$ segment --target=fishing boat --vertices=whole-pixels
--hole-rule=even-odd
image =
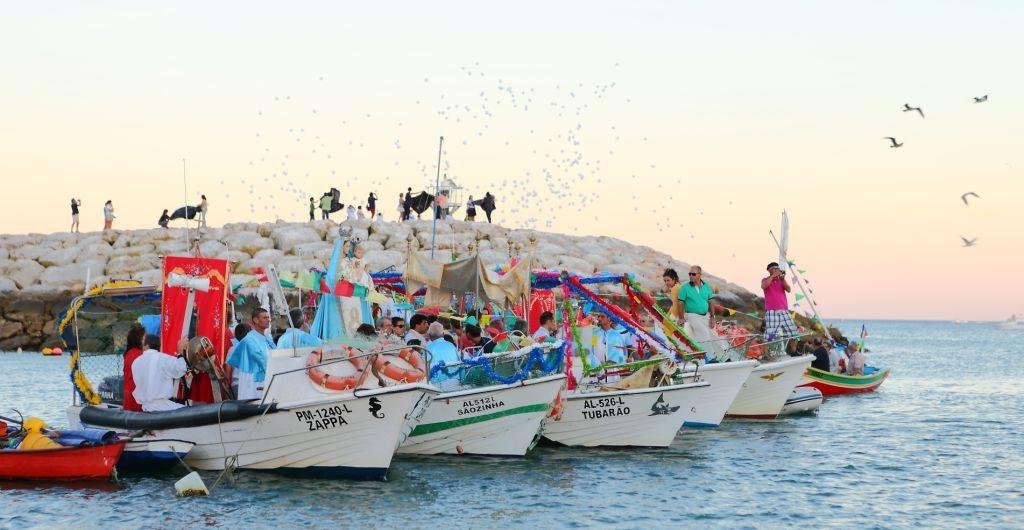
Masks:
[[[165,256],[162,285],[157,288],[117,283],[96,288],[72,301],[57,330],[71,350],[71,366],[76,402],[68,409],[70,423],[128,431],[146,430],[154,440],[181,440],[194,444],[184,462],[199,470],[245,469],[273,471],[301,476],[367,479],[384,479],[396,449],[412,431],[437,389],[423,382],[429,357],[420,347],[391,346],[382,343],[346,344],[340,339],[322,337],[329,345],[271,349],[267,354],[263,394],[260,400],[234,400],[219,369],[226,356],[230,265],[226,260],[189,256]],[[84,371],[100,364],[95,357],[82,363],[82,351],[119,351],[117,341],[103,340],[125,321],[141,320],[159,302],[159,326],[163,352],[176,353],[182,340],[188,339],[189,364],[207,375],[206,399],[196,399],[194,375],[189,406],[164,412],[124,411],[117,397],[118,381],[106,386],[110,394],[95,391]],[[333,274],[347,239],[337,239],[326,279],[321,279],[323,294],[317,317],[332,318],[331,326],[341,327],[336,293],[344,283]],[[94,296],[118,296],[117,314],[79,314]],[[81,333],[79,323],[82,318],[103,323],[98,333]],[[277,280],[269,288],[280,306],[288,306]],[[136,313],[128,312],[129,303],[148,303]],[[120,372],[115,354],[115,368],[103,375]],[[277,277],[271,267],[269,277]]]
[[[754,368],[743,385],[736,398],[727,411],[726,417],[748,419],[775,419],[780,413],[787,400],[800,381],[804,372],[815,358],[812,354],[798,357],[786,357],[779,360],[764,362]]]
[[[92,405],[70,408],[69,417],[85,426],[151,431],[155,438],[184,440],[195,444],[185,461],[191,467],[202,470],[221,470],[227,468],[267,470],[298,476],[379,480],[385,478],[395,451],[413,429],[437,390],[423,383],[392,384],[371,379],[365,366],[372,365],[377,356],[389,353],[353,354],[350,349],[325,347],[317,349],[308,348],[272,350],[267,368],[268,385],[265,397],[259,402],[228,401],[187,407],[165,412],[132,412],[106,405]],[[334,383],[356,377],[356,384],[351,388],[334,390]],[[332,352],[343,356],[324,362],[320,359],[331,356]],[[347,363],[347,372],[334,366]]]
[[[540,431],[542,421],[547,417],[563,388],[566,377],[560,370],[564,348],[560,342],[467,359],[460,364],[436,367],[431,380],[445,379],[438,383],[443,391],[431,401],[419,422],[399,448],[398,454],[468,454],[506,456],[523,456],[533,445]],[[513,372],[504,377],[500,371]]]
[[[686,383],[702,381],[710,383],[710,389],[702,393],[699,400],[685,415],[683,426],[688,427],[715,427],[719,425],[752,372],[759,364],[755,359],[739,361],[703,364],[690,370],[684,370],[676,379]]]
[[[1015,315],[1011,315],[1008,319],[998,323],[997,327],[1002,330],[1024,330],[1024,318],[1019,318]]]
[[[59,481],[84,480],[104,480],[112,477],[116,466],[128,440],[117,440],[95,446],[65,447],[25,451],[13,449],[0,450],[0,479],[7,480]]]
[[[561,414],[546,421],[543,428],[543,436],[550,441],[569,446],[594,447],[598,446],[661,447],[669,446],[682,425],[688,410],[694,407],[712,386],[706,382],[689,383],[622,390],[608,390],[576,391],[568,394]]]
[[[874,367],[865,367],[865,375],[852,375],[832,373],[807,366],[807,368],[803,375],[803,381],[800,386],[817,388],[824,396],[829,396],[873,392],[883,383],[890,373],[890,368],[881,369]]]
[[[814,388],[799,386],[793,390],[792,394],[787,400],[780,414],[782,416],[809,413],[816,412],[824,400],[823,395],[820,391]]]
[[[127,444],[117,464],[118,472],[151,472],[173,468],[185,460],[196,443],[184,440],[160,439],[149,436],[144,436],[131,439]]]

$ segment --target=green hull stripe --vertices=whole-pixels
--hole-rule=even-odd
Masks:
[[[805,375],[811,379],[831,383],[852,387],[858,387],[869,386],[884,380],[890,371],[889,367],[868,376],[851,376],[826,372],[813,368],[808,368]]]
[[[454,420],[433,423],[416,425],[410,436],[416,436],[428,434],[472,424],[479,423],[507,416],[521,414],[537,412],[544,412],[550,409],[550,404],[543,403],[541,404],[527,405],[487,414]]]

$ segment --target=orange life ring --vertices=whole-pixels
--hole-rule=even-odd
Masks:
[[[411,365],[411,368],[404,368],[399,366],[387,359],[385,355],[378,355],[374,361],[376,370],[385,376],[395,381],[416,382],[423,380],[426,376],[426,364],[422,356],[415,349],[407,348],[399,351],[396,356]]]
[[[347,360],[356,368],[357,373],[350,376],[346,376],[332,375],[325,372],[321,366],[316,366],[322,362],[323,354],[322,350],[315,350],[309,354],[306,363],[306,371],[308,376],[315,385],[332,390],[347,390],[355,387],[359,374],[365,366],[365,358],[359,356],[359,352],[351,348],[346,348],[342,351],[347,355]]]

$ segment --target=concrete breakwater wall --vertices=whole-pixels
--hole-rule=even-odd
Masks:
[[[149,229],[80,233],[0,235],[0,350],[35,349],[58,343],[53,333],[56,318],[74,296],[82,293],[88,275],[92,284],[112,279],[136,279],[155,286],[161,279],[161,256],[188,253],[185,229]],[[675,267],[684,278],[688,264],[661,252],[610,237],[580,236],[504,228],[498,225],[447,220],[436,223],[436,260],[450,259],[452,251],[462,256],[477,252],[486,263],[506,263],[511,255],[533,255],[535,268],[566,270],[581,274],[600,272],[633,273],[641,285],[651,293],[662,290],[661,274],[666,267]],[[254,268],[272,264],[280,271],[300,271],[315,267],[325,268],[338,235],[338,224],[321,220],[307,223],[274,222],[229,224],[204,230],[199,247],[203,255],[231,260],[233,279],[249,279]],[[404,223],[358,220],[340,224],[351,228],[365,250],[364,258],[374,272],[391,266],[403,272],[408,252],[430,252],[432,222],[424,220]],[[704,277],[717,289],[720,302],[729,307],[750,311],[758,301],[755,295],[739,286],[708,274]],[[600,286],[600,290],[619,290],[613,286]]]

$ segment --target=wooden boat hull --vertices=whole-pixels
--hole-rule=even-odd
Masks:
[[[125,439],[113,443],[87,447],[66,447],[28,451],[8,450],[0,451],[0,479],[7,480],[57,481],[70,480],[101,480],[110,478],[127,442]]]
[[[557,374],[506,385],[497,385],[467,390],[441,393],[431,401],[420,421],[398,450],[399,454],[470,454],[504,456],[524,456],[533,443],[559,392],[564,386],[565,374]]]
[[[701,394],[712,388],[708,382],[700,382],[649,388],[583,393],[575,392],[568,395],[560,418],[546,418],[543,428],[543,436],[551,441],[565,445],[590,447],[607,446],[665,447],[669,446],[682,425],[687,413],[700,398]]]
[[[775,419],[780,413],[792,391],[800,383],[803,372],[813,360],[812,354],[799,357],[784,358],[780,360],[761,364],[753,370],[727,412],[727,417],[749,419]]]
[[[813,387],[821,391],[824,396],[831,396],[873,392],[886,380],[890,373],[890,368],[881,369],[869,375],[859,376],[832,373],[808,367],[803,376],[803,381],[800,386],[806,386]]]

